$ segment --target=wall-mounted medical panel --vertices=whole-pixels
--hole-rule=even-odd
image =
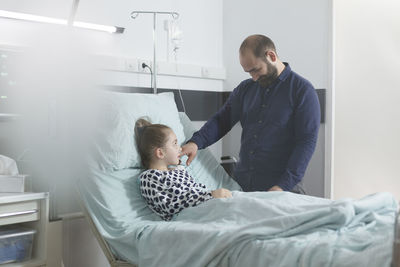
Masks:
[[[161,75],[198,78],[224,80],[226,77],[226,72],[225,68],[219,67],[197,65],[163,61],[159,61],[156,65],[157,69],[157,74]],[[153,69],[153,64],[152,60],[136,58],[132,58],[107,55],[95,55],[93,58],[97,68],[102,70],[126,72],[143,73],[150,73],[149,69],[142,67],[142,63],[144,63]]]
[[[229,92],[202,91],[196,90],[183,90],[159,88],[158,93],[167,92],[174,92],[175,100],[179,111],[186,111],[187,114],[192,121],[207,121],[225,102],[231,93]],[[105,89],[114,91],[130,93],[152,93],[152,88],[136,87],[113,86],[109,86]],[[325,123],[325,101],[326,89],[316,89],[319,100],[321,111],[321,123]]]

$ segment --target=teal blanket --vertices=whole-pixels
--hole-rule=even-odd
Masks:
[[[235,192],[232,199],[214,199],[196,207],[185,209],[171,222],[163,222],[143,227],[137,238],[139,260],[139,266],[253,266],[319,266],[390,266],[392,249],[394,222],[397,204],[392,195],[385,193],[371,195],[359,200],[346,199],[335,201],[285,192],[255,192],[251,193]]]

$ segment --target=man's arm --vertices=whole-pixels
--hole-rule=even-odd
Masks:
[[[192,137],[188,142],[192,142],[197,145],[198,149],[202,149],[209,146],[213,144],[223,137],[226,133],[230,131],[233,126],[239,121],[240,117],[240,105],[241,101],[240,97],[240,90],[241,84],[231,93],[228,99],[220,110],[210,118],[202,128],[198,131],[194,133]]]
[[[320,122],[320,107],[318,97],[315,90],[310,84],[297,99],[294,118],[295,140],[295,146],[287,164],[286,170],[282,175],[277,185],[284,190],[291,190],[303,177],[309,162],[315,149],[317,141]]]

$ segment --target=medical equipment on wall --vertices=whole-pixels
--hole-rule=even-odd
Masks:
[[[176,73],[178,73],[178,66],[177,61],[178,63],[177,54],[178,50],[181,46],[181,44],[183,37],[183,32],[180,30],[178,22],[176,19],[172,19],[174,20],[165,20],[164,23],[164,29],[167,33],[167,62],[171,61],[170,60],[170,56],[171,52],[174,54],[175,70]],[[180,85],[179,79],[177,79],[177,86],[179,95],[182,105],[184,113],[186,113],[186,109],[181,90]],[[172,48],[171,50],[170,44],[172,44]]]
[[[156,54],[156,33],[157,19],[157,15],[171,15],[174,20],[178,19],[179,15],[179,13],[175,12],[167,12],[147,11],[132,11],[131,13],[131,17],[132,19],[136,19],[139,15],[140,14],[153,14],[153,64],[152,81],[153,93],[156,94],[157,92],[157,78],[156,80],[157,74],[157,70],[156,65],[157,67]]]

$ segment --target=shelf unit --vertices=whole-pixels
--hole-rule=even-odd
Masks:
[[[3,267],[33,267],[46,266],[47,258],[47,237],[49,206],[49,193],[45,192],[46,193],[0,193],[0,227],[12,224],[17,224],[26,228],[34,229],[37,231],[34,235],[31,260],[20,262],[0,265]]]

